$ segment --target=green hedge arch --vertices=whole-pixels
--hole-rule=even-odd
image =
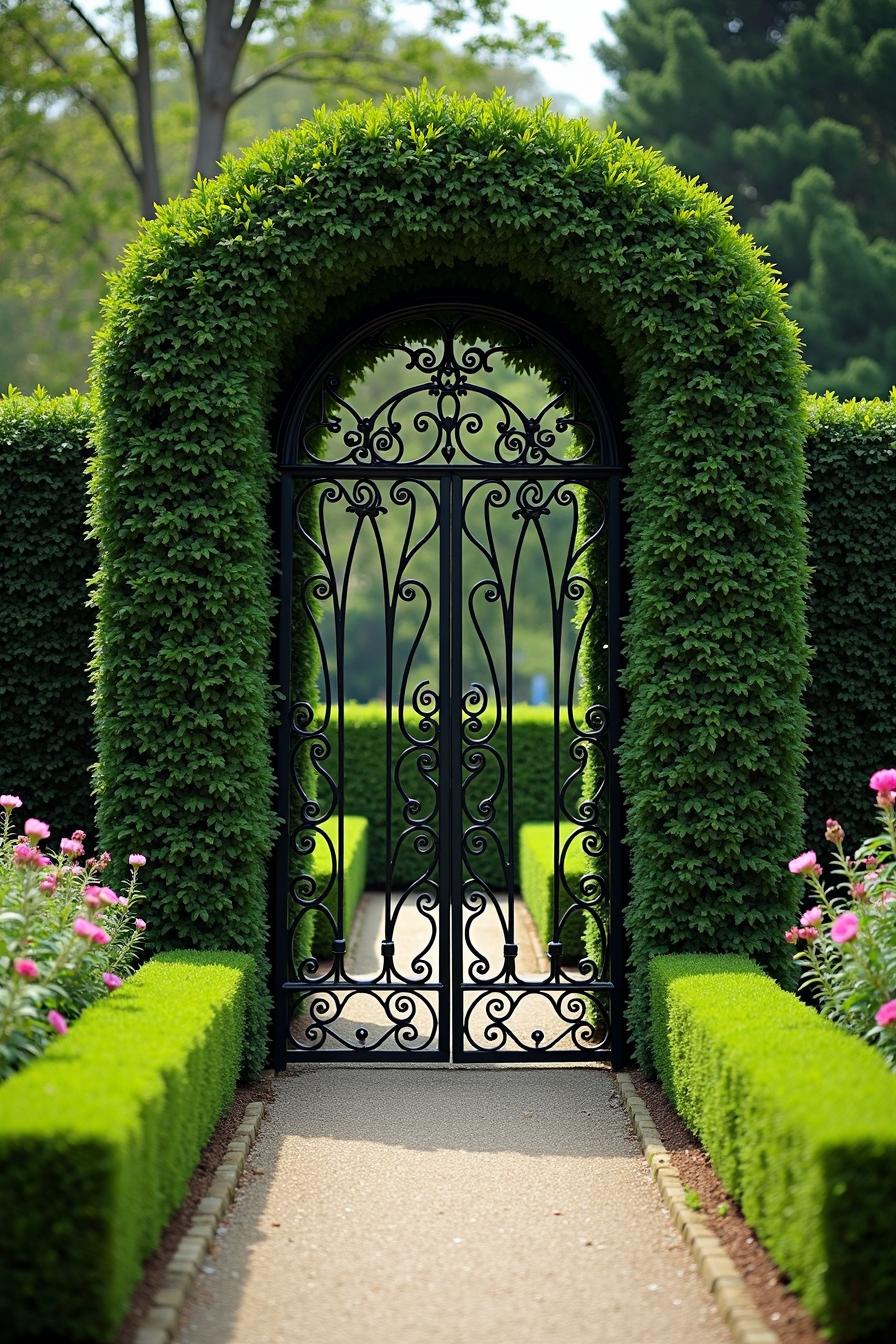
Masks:
[[[779,932],[799,899],[781,864],[799,839],[804,719],[799,700],[806,674],[803,366],[775,274],[717,197],[665,164],[658,154],[549,111],[522,109],[500,91],[488,101],[422,89],[378,104],[344,105],[258,143],[144,227],[112,282],[94,360],[98,414],[91,514],[100,549],[95,685],[100,752],[98,798],[101,833],[111,850],[136,836],[153,859],[154,946],[229,946],[265,958],[265,877],[273,839],[271,721],[271,433],[277,396],[328,331],[338,331],[371,294],[404,300],[437,271],[442,286],[489,288],[511,305],[518,294],[595,349],[609,347],[622,372],[627,408],[627,562],[632,594],[625,632],[628,713],[621,756],[632,870],[628,920],[633,972],[632,1023],[639,1051],[646,1045],[646,963],[654,951],[744,951],[781,976],[789,963]],[[263,1054],[264,1016],[258,1008],[255,1059]]]

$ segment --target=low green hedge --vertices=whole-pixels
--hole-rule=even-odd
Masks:
[[[233,1097],[243,1058],[247,1002],[256,970],[252,957],[237,953],[181,952],[156,955],[109,998],[89,1007],[67,1035],[53,1042],[44,1055],[0,1087],[0,1288],[6,1340],[110,1340],[126,1312],[145,1257],[155,1248],[166,1222],[182,1200],[201,1151]]]
[[[542,943],[546,945],[552,938],[553,924],[554,827],[552,822],[532,822],[521,826],[519,834],[519,870],[521,895],[532,917]],[[576,909],[561,927],[560,936],[565,961],[579,960],[584,954],[583,940],[586,916]],[[563,870],[569,886],[575,891],[579,880],[588,870],[588,862],[580,839],[570,846]],[[561,823],[559,828],[561,849],[576,829],[571,823]],[[570,905],[569,894],[560,886],[560,918]]]
[[[357,907],[366,887],[367,877],[368,821],[365,816],[345,815],[344,820],[344,850],[343,863],[344,881],[343,900],[344,916],[343,920],[344,936],[348,939]],[[313,918],[312,952],[316,956],[328,956],[332,954],[333,930],[328,920],[319,917],[315,911]],[[319,882],[326,881],[332,870],[332,860],[328,849],[319,841],[314,853],[315,871]],[[333,844],[337,862],[339,861],[337,818],[331,817],[321,826]],[[337,903],[336,882],[325,904],[335,919]]]
[[[877,1051],[826,1020],[776,984],[746,958],[736,956],[666,955],[654,958],[650,968],[653,1052],[663,1086],[687,1125],[700,1137],[718,1174],[810,1312],[839,1341],[875,1341],[896,1338],[896,1284],[893,1257],[893,1210],[896,1206],[896,1080]]]

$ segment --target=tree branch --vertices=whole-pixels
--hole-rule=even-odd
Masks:
[[[59,182],[70,194],[76,197],[81,193],[70,177],[58,168],[36,155],[29,155],[27,161],[40,171]]]
[[[169,4],[182,40],[187,50],[194,71],[198,73],[199,61],[197,51],[187,30],[183,15],[176,0],[169,0]]]
[[[48,45],[39,34],[32,31],[22,19],[16,16],[14,21],[37,47],[54,68],[64,76],[73,92],[93,109],[102,122],[118,150],[123,161],[138,187],[142,184],[142,174],[117,128],[108,109],[91,91],[76,81],[65,63]]]
[[[245,13],[237,31],[240,39],[240,48],[244,45],[247,39],[261,7],[262,0],[250,0]]]
[[[134,77],[134,72],[128,64],[86,13],[81,9],[76,0],[64,0],[67,6],[82,22],[106,51],[124,75],[133,83]]]
[[[379,60],[388,64],[388,58],[380,58],[377,53],[366,53],[359,51],[348,53],[335,53],[315,51],[293,53],[270,65],[255,75],[251,76],[234,88],[231,99],[231,106],[269,80],[276,78],[285,78],[304,83],[313,82],[310,78],[289,72],[298,63],[316,61],[333,62],[345,66],[359,60],[366,60],[371,63],[375,63]],[[354,81],[345,79],[345,83],[358,87]]]
[[[42,220],[54,226],[60,226],[64,223],[61,218],[40,207],[32,205],[25,208],[24,213],[26,216]]]

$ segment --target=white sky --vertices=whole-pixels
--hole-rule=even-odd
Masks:
[[[584,109],[597,109],[608,87],[607,76],[591,52],[592,43],[608,34],[605,17],[621,8],[623,0],[547,0],[509,0],[508,9],[528,21],[547,20],[554,30],[562,34],[569,60],[536,60],[531,63],[539,72],[548,92],[573,99]],[[409,27],[420,27],[421,8],[410,0],[395,0],[394,9],[397,18]]]

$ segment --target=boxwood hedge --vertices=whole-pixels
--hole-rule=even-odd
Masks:
[[[720,1178],[808,1308],[837,1341],[885,1341],[896,1333],[896,1295],[893,1290],[892,1210],[896,1202],[896,1081],[879,1052],[818,1015],[741,956],[678,956],[655,957],[650,967],[653,1050],[661,1081],[685,1122],[701,1139]]]
[[[67,1036],[56,1039],[43,1056],[0,1086],[0,1299],[3,1303],[3,1338],[12,1341],[108,1341],[123,1318],[146,1256],[154,1249],[167,1220],[180,1203],[204,1145],[232,1099],[244,1056],[247,1005],[253,997],[254,961],[246,955],[185,952],[154,957],[110,997],[88,1008]]]
[[[33,398],[14,394],[0,397],[0,517],[4,520],[0,568],[0,791],[21,794],[29,813],[51,821],[56,837],[77,827],[93,833],[93,805],[90,774],[95,756],[90,705],[88,670],[92,616],[88,609],[87,579],[96,569],[96,550],[87,537],[87,443],[92,423],[89,401],[78,394],[54,398],[37,393]]]
[[[626,629],[628,711],[622,753],[632,864],[633,1021],[640,1049],[646,1045],[646,964],[654,951],[727,946],[753,953],[781,975],[788,964],[778,933],[798,894],[780,875],[780,854],[799,843],[804,715],[799,703],[806,670],[801,363],[776,276],[716,196],[668,167],[657,153],[549,111],[517,107],[507,95],[463,99],[422,88],[381,104],[343,105],[255,145],[146,224],[111,285],[94,361],[98,411],[92,514],[101,552],[95,680],[100,751],[99,814],[110,847],[139,831],[152,854],[157,936],[167,943],[225,944],[265,956],[265,877],[274,830],[269,743],[272,545],[267,509],[272,477],[270,430],[278,390],[293,382],[328,337],[376,304],[439,287],[492,296],[561,328],[577,348],[612,349],[624,380],[630,467],[627,493],[630,608]]]
[[[519,827],[519,859],[520,893],[532,917],[541,942],[545,946],[553,936],[554,845],[554,823],[530,822]],[[564,960],[571,961],[584,956],[585,915],[574,911],[563,924],[560,933]],[[576,892],[579,878],[589,871],[590,864],[579,841],[570,846],[563,867],[563,873],[570,888]],[[576,829],[571,823],[560,823],[561,848]],[[560,918],[571,903],[561,884],[560,891]]]

